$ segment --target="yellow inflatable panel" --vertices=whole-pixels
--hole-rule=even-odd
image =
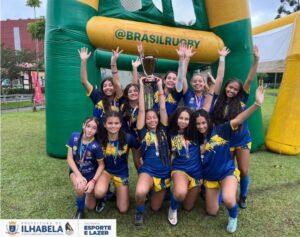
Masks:
[[[277,101],[274,110],[266,139],[266,145],[268,149],[281,154],[294,155],[300,154],[300,106],[299,102],[300,94],[300,15],[299,13],[294,22],[294,27],[293,38],[292,38],[286,61],[286,66],[278,95]]]
[[[196,52],[190,61],[200,63],[210,63],[214,62],[219,58],[218,49],[222,49],[224,45],[223,41],[213,33],[209,32],[184,29],[139,22],[97,16],[91,18],[87,24],[87,33],[91,42],[95,47],[110,50],[114,49],[119,46],[126,54],[137,54],[136,43],[138,40],[142,41],[146,55],[150,55],[161,58],[177,60],[178,56],[175,50],[181,41],[183,41],[192,46]]]
[[[77,0],[85,4],[90,6],[96,10],[97,11],[98,11],[99,1],[100,0]]]
[[[205,4],[208,17],[209,24],[211,28],[214,28],[223,25],[241,20],[248,19],[250,18],[250,16],[248,4],[248,0],[205,0]]]

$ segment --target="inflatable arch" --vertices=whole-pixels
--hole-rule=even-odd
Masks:
[[[65,144],[72,131],[79,129],[84,118],[92,113],[92,103],[85,95],[85,91],[80,82],[80,61],[77,50],[82,47],[86,47],[94,53],[88,63],[88,73],[89,81],[95,85],[99,85],[99,67],[109,67],[111,49],[119,46],[125,50],[118,61],[118,68],[122,70],[131,70],[131,59],[136,57],[136,40],[142,40],[145,50],[145,54],[152,55],[159,57],[157,68],[156,72],[164,72],[170,69],[177,70],[177,56],[175,50],[181,40],[193,46],[197,53],[193,58],[189,68],[190,72],[206,64],[210,64],[214,73],[216,73],[218,56],[217,50],[225,45],[230,48],[231,53],[226,60],[226,69],[224,81],[233,76],[245,80],[252,63],[252,44],[251,25],[247,0],[202,0],[192,1],[196,18],[195,23],[188,27],[175,22],[171,0],[162,1],[162,11],[156,8],[151,0],[141,0],[141,9],[133,12],[127,11],[122,5],[121,0],[110,1],[106,0],[52,0],[47,2],[46,38],[45,42],[46,68],[46,96],[47,100],[46,117],[46,133],[47,153],[54,157],[66,157],[66,151]],[[249,123],[253,139],[253,151],[263,144],[263,129],[260,111],[257,111],[250,119]],[[251,91],[249,103],[254,102],[254,88],[258,85],[255,79]]]
[[[263,71],[268,72],[274,72],[273,70],[280,68],[280,62],[281,60],[284,70],[283,77],[271,121],[266,138],[266,147],[270,150],[277,153],[291,155],[295,155],[300,154],[300,108],[299,104],[300,90],[300,10],[298,12],[263,25],[253,29],[254,41],[257,45],[265,49],[261,53],[262,63],[268,68]],[[271,68],[274,63],[275,69]]]

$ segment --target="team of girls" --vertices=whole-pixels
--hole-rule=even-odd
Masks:
[[[146,110],[144,96],[145,77],[138,79],[137,69],[141,64],[141,60],[132,61],[133,71],[133,81],[122,92],[117,66],[117,60],[122,51],[118,48],[113,51],[111,60],[112,78],[106,78],[101,82],[100,93],[88,81],[86,68],[87,60],[91,55],[85,47],[78,51],[81,59],[81,82],[86,90],[94,105],[94,119],[84,122],[82,135],[72,135],[68,145],[68,163],[71,169],[70,177],[76,192],[78,211],[77,218],[83,216],[84,202],[89,209],[93,209],[96,205],[96,198],[102,199],[109,188],[110,181],[114,183],[117,196],[117,207],[121,213],[127,212],[129,206],[128,171],[128,153],[130,146],[135,152],[133,156],[138,175],[135,198],[136,202],[135,225],[143,225],[143,216],[147,194],[152,191],[150,203],[152,209],[157,212],[161,207],[164,200],[166,189],[170,187],[172,179],[173,187],[168,215],[169,222],[173,225],[177,224],[177,212],[178,204],[182,203],[183,208],[190,211],[196,202],[202,182],[206,188],[206,207],[208,214],[215,215],[219,209],[217,199],[221,188],[224,202],[229,211],[229,222],[227,228],[228,232],[235,232],[237,224],[237,211],[235,197],[239,175],[234,166],[233,154],[244,154],[249,142],[248,138],[241,144],[237,144],[238,137],[245,137],[244,133],[248,130],[244,120],[263,102],[263,88],[259,88],[256,93],[256,104],[246,109],[240,109],[241,105],[245,100],[255,73],[259,56],[257,48],[254,47],[254,62],[244,86],[237,80],[232,80],[227,83],[219,96],[224,74],[225,58],[230,51],[225,47],[219,52],[220,58],[216,82],[209,73],[207,78],[200,74],[194,74],[191,81],[192,89],[188,89],[186,75],[189,60],[193,55],[192,47],[181,44],[178,49],[179,61],[178,73],[169,71],[164,79],[155,77],[154,109]],[[238,157],[238,167],[247,177],[249,158],[246,157],[243,163]],[[93,159],[95,167],[86,176],[84,167],[89,167],[87,158]],[[97,128],[93,133],[84,128],[91,122]],[[143,46],[137,43],[138,52],[143,56]],[[183,98],[185,106],[177,108],[179,101]],[[246,198],[245,191],[241,189],[241,197]],[[211,119],[209,112],[211,108],[212,101],[214,101],[212,109]],[[229,151],[231,147],[235,147],[235,153]],[[98,135],[102,137],[101,142],[97,140]],[[217,114],[222,111],[222,118]],[[99,120],[103,127],[99,128]],[[222,155],[222,159],[214,159]],[[87,136],[94,138],[89,140]]]

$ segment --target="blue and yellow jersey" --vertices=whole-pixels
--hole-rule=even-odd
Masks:
[[[128,165],[128,152],[130,147],[138,148],[139,144],[137,140],[131,135],[130,134],[126,134],[126,143],[121,148],[118,140],[108,142],[107,146],[106,147],[102,147],[102,149],[104,156],[105,170],[109,173],[113,175],[123,177],[127,177],[129,176]]]
[[[138,139],[137,129],[136,126],[138,111],[139,111],[138,107],[134,107],[134,108],[131,107],[129,112],[131,117],[127,118],[123,116],[122,127],[123,131],[132,135],[137,139]],[[121,104],[120,110],[122,111],[124,106],[124,104]]]
[[[235,132],[231,138],[230,143],[230,147],[237,147],[244,146],[251,142],[251,137],[249,129],[247,120],[245,120],[238,130]],[[246,104],[248,100],[249,95],[246,91],[242,90],[241,99],[241,106],[244,112],[245,109],[246,111]]]
[[[205,96],[203,95],[199,96],[201,97],[196,96],[196,95],[193,90],[189,88],[185,94],[183,95],[183,99],[184,105],[194,110],[198,110],[203,108],[204,103],[205,99]]]
[[[101,124],[102,120],[102,118],[104,115],[105,114],[103,102],[103,97],[101,92],[97,90],[93,87],[91,91],[88,94],[87,92],[87,96],[89,96],[92,101],[94,105],[93,114],[93,116],[97,117]],[[120,109],[119,108],[121,103],[120,100],[122,97],[120,98],[115,98],[111,103],[110,110],[113,111],[119,112]]]
[[[168,145],[166,137],[166,132],[167,128],[160,124],[164,138],[162,143],[158,143],[156,135],[145,127],[138,131],[139,136],[141,143],[141,148],[143,161],[143,165],[139,168],[138,172],[141,173],[145,172],[146,173],[153,177],[161,178],[165,179],[170,177],[170,173],[171,169],[170,162],[168,154]],[[158,150],[159,151],[164,154],[159,154]],[[164,158],[162,161],[160,157]]]
[[[175,89],[166,94],[165,93],[166,108],[168,116],[171,116],[176,109],[182,97],[182,92],[177,92],[176,89]],[[156,90],[154,94],[154,103],[153,107],[158,113],[159,111],[159,93],[157,89]]]
[[[204,179],[211,181],[218,181],[222,180],[227,176],[233,173],[235,169],[235,165],[234,160],[230,152],[230,141],[232,137],[235,132],[231,127],[230,122],[226,122],[226,123],[215,126],[210,136],[206,138],[207,142],[205,145],[205,150],[202,156],[203,158],[202,163]]]
[[[73,132],[66,146],[72,149],[73,158],[75,162],[77,167],[83,176],[88,180],[92,179],[94,176],[98,167],[98,161],[103,159],[104,157],[99,144],[94,140],[87,144],[81,144],[83,143],[79,140],[80,138],[80,133],[78,132]]]
[[[178,135],[172,136],[170,139],[171,148],[172,154],[172,170],[178,170],[186,172],[188,175],[196,179],[201,179],[202,177],[202,168],[200,152],[200,144],[196,142],[191,141],[184,139],[183,135],[179,134]]]

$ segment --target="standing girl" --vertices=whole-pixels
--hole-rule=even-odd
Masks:
[[[229,218],[227,227],[227,231],[231,233],[235,232],[237,228],[237,222],[238,208],[236,200],[236,195],[239,178],[239,171],[235,166],[234,159],[230,152],[230,142],[234,137],[242,123],[259,107],[260,107],[264,99],[263,86],[260,86],[256,91],[256,102],[246,110],[239,114],[234,118],[222,124],[215,125],[213,120],[212,122],[207,111],[201,110],[196,112],[196,123],[197,129],[202,136],[202,138],[205,142],[202,149],[202,164],[204,180],[204,184],[206,189],[206,196],[205,200],[206,206],[206,210],[209,215],[216,215],[219,208],[219,200],[220,190],[222,191],[223,201],[229,212]]]
[[[152,210],[157,211],[161,208],[164,198],[166,188],[170,187],[170,161],[168,151],[168,146],[166,134],[168,116],[166,111],[164,94],[162,86],[162,81],[160,78],[156,78],[159,92],[160,112],[160,118],[154,109],[145,111],[144,98],[144,89],[143,80],[146,78],[141,78],[140,81],[139,109],[137,121],[137,127],[142,146],[141,147],[143,163],[138,170],[139,175],[136,187],[136,192],[135,196],[136,202],[135,225],[139,226],[143,225],[143,212],[144,214],[146,196],[152,188],[154,192],[151,198],[151,206]]]
[[[247,102],[252,81],[253,81],[258,66],[259,58],[259,53],[258,49],[255,45],[253,49],[254,60],[253,64],[248,74],[247,80],[245,82],[243,86],[241,81],[237,79],[232,79],[228,81],[225,85],[223,90],[218,97],[213,110],[213,119],[216,124],[220,124],[230,120],[234,118],[245,109],[245,105]],[[245,121],[241,127],[240,131],[231,139],[231,144],[230,144],[232,155],[236,156],[238,167],[241,173],[240,190],[239,206],[242,208],[246,208],[247,206],[246,200],[248,192],[249,180],[248,172],[250,159],[251,141],[250,130],[249,132],[247,121]],[[218,95],[221,87],[222,81],[217,81],[216,86],[216,94]]]
[[[100,123],[100,127],[102,124],[102,119],[105,113],[109,111],[119,111],[119,99],[122,95],[122,90],[118,75],[117,76],[118,71],[117,70],[116,61],[119,56],[123,51],[119,51],[119,48],[113,51],[111,61],[111,65],[112,73],[113,77],[107,77],[102,80],[100,88],[100,91],[97,90],[89,83],[86,68],[86,64],[87,60],[90,56],[91,52],[89,52],[87,48],[81,48],[78,52],[80,56],[81,62],[81,67],[80,74],[81,82],[86,90],[87,94],[90,98],[94,104],[94,108],[93,113],[95,117],[97,117]]]
[[[188,86],[186,79],[183,81],[183,99],[184,105],[195,110],[203,108],[204,104],[205,96],[208,92],[207,84],[203,74],[197,73],[192,76],[191,81],[191,90]],[[224,47],[221,51],[218,51],[220,56],[219,61],[218,71],[217,73],[216,82],[221,81],[221,85],[223,80],[225,67],[225,58],[230,52],[229,48]],[[177,52],[180,56],[180,62],[184,64],[186,69],[187,69],[190,58],[195,54],[192,51],[192,47],[187,47],[181,46]],[[214,91],[209,95],[213,96]]]
[[[68,149],[67,160],[70,170],[70,180],[73,185],[76,196],[77,211],[74,218],[79,219],[83,218],[84,210],[86,204],[88,209],[94,209],[96,205],[96,201],[95,196],[93,191],[96,183],[102,172],[104,168],[103,155],[98,142],[97,137],[98,125],[98,121],[96,117],[87,118],[83,125],[81,133],[75,132],[72,135],[67,145]]]
[[[121,114],[117,112],[112,111],[106,113],[103,119],[105,131],[101,135],[102,138],[101,145],[104,156],[105,169],[102,173],[99,179],[95,188],[95,193],[96,197],[100,199],[104,197],[109,187],[110,181],[114,182],[116,193],[116,203],[117,207],[121,213],[125,213],[128,209],[129,205],[129,196],[128,179],[129,175],[128,164],[128,152],[130,147],[138,148],[139,144],[135,138],[129,134],[124,133],[121,129],[122,123],[122,118]]]

